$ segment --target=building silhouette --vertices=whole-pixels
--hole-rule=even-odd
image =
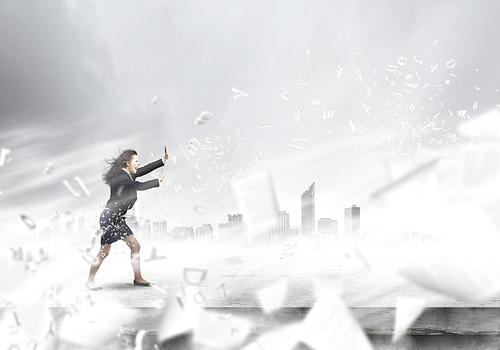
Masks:
[[[309,188],[305,191],[301,197],[302,211],[302,236],[312,236],[315,232],[315,187],[314,181]]]
[[[167,235],[167,223],[166,219],[161,221],[157,221],[153,222],[152,233],[152,239],[154,242],[158,242],[163,241],[166,239]]]
[[[152,233],[151,220],[149,219],[143,219],[142,222],[139,223],[139,227],[138,231],[140,234],[140,238],[146,241],[148,241],[151,239]]]
[[[246,236],[247,231],[245,225],[243,221],[243,214],[233,214],[235,215],[228,214],[228,223],[220,223],[218,229],[218,239],[223,240],[239,238]]]
[[[193,239],[195,235],[194,236],[194,231],[192,227],[186,226],[174,227],[172,231],[172,239],[174,240]]]
[[[320,218],[318,221],[318,233],[321,235],[328,235],[336,239],[337,237],[337,231],[338,229],[337,220],[333,220],[330,218]]]
[[[196,228],[195,234],[195,238],[207,241],[211,241],[213,237],[213,227],[209,224],[203,224],[203,225]]]
[[[279,211],[278,214],[276,228],[277,226],[277,234],[280,240],[284,240],[290,237],[291,236],[290,231],[290,218],[289,214],[285,211]]]
[[[345,237],[347,240],[356,241],[361,239],[360,222],[360,208],[354,204],[349,208],[345,208]]]

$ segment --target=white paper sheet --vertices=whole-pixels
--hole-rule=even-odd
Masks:
[[[284,278],[277,282],[272,285],[258,291],[257,290],[257,294],[259,301],[264,313],[270,313],[282,307],[283,307],[287,295],[288,289],[288,279]]]
[[[500,141],[500,111],[497,109],[493,109],[479,116],[475,116],[472,120],[467,120],[459,124],[458,129],[460,135],[467,137],[473,138],[491,139],[495,140]]]
[[[278,212],[278,205],[273,183],[268,172],[264,172],[255,175],[246,177],[232,182],[232,187],[236,198],[240,208],[243,212],[244,221],[248,223],[252,227],[266,227],[270,225],[275,225]]]
[[[345,350],[372,350],[371,344],[363,331],[349,310],[340,298],[334,293],[324,288],[318,297],[316,302],[305,318],[301,328],[301,341],[317,350],[328,350],[332,349]]]
[[[422,312],[427,306],[427,300],[405,297],[398,297],[396,303],[396,307],[395,324],[393,337],[392,341],[395,342],[399,340],[405,333],[408,328],[412,325],[415,320]]]
[[[128,323],[132,322],[136,315],[136,311],[114,303],[108,300],[96,300],[91,303],[75,305],[74,311],[72,315],[66,315],[63,320],[59,334],[60,338],[88,347],[100,347],[105,346],[116,339],[120,328]]]
[[[428,254],[418,262],[400,269],[399,273],[412,282],[424,288],[450,297],[472,301],[485,300],[500,291],[500,255],[497,250],[500,245],[500,234],[488,220],[485,215],[471,207],[461,206],[462,207],[449,208],[442,213],[440,222],[436,222],[437,228],[447,232],[448,238],[440,244],[430,248]]]
[[[180,294],[172,298],[168,301],[158,334],[158,340],[162,342],[178,335],[192,331],[196,327],[199,318],[202,312],[204,301],[202,294],[193,286],[183,287],[183,294]]]
[[[239,317],[233,316],[229,314],[223,314],[203,311],[198,319],[198,322],[194,330],[192,339],[194,343],[202,344],[215,349],[233,349],[242,345],[247,338],[253,326],[252,321]]]

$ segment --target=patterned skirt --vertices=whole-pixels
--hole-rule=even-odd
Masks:
[[[100,227],[102,231],[101,241],[101,245],[106,245],[111,244],[117,241],[133,234],[132,230],[127,225],[125,217],[118,214],[114,212],[107,208],[105,208],[100,217]]]

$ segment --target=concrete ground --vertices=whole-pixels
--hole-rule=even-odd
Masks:
[[[132,285],[133,280],[129,249],[121,241],[114,244],[108,257],[103,263],[96,277],[96,282],[104,288],[92,294],[132,307],[155,307],[165,298],[182,292],[182,287],[194,283],[204,296],[206,307],[259,307],[256,292],[286,277],[288,284],[288,295],[283,306],[292,307],[312,307],[315,301],[314,285],[317,278],[338,280],[341,297],[349,307],[394,307],[397,296],[402,296],[426,299],[429,307],[500,307],[500,295],[481,302],[468,302],[443,296],[414,285],[398,274],[398,269],[416,260],[427,247],[424,246],[382,247],[359,246],[356,250],[351,246],[342,246],[308,241],[300,242],[295,246],[285,243],[265,246],[254,245],[250,246],[238,243],[206,244],[191,241],[154,245],[143,241],[141,251],[141,264],[143,277],[155,283],[157,288],[140,288]],[[56,298],[59,306],[68,306],[74,294],[87,293],[85,283],[90,265],[74,247],[69,249],[74,249],[70,271],[66,272],[61,284],[61,291]],[[95,255],[98,249],[93,249],[91,256]],[[202,281],[202,270],[206,272]]]
[[[315,302],[315,281],[322,281],[338,288],[341,296],[367,334],[375,349],[481,349],[500,348],[498,320],[500,316],[500,296],[485,301],[473,303],[440,296],[412,284],[396,273],[399,268],[414,261],[425,247],[375,247],[361,246],[353,251],[353,247],[306,241],[294,243],[263,246],[255,245],[250,246],[236,242],[220,244],[189,241],[164,244],[152,244],[142,241],[141,262],[143,277],[155,283],[154,287],[134,287],[129,248],[121,242],[115,243],[97,275],[96,282],[104,288],[98,291],[88,291],[85,286],[90,264],[81,247],[66,242],[50,248],[53,253],[45,268],[42,261],[32,272],[26,269],[21,273],[42,276],[56,285],[45,297],[53,316],[55,330],[59,329],[63,315],[84,298],[123,305],[138,311],[137,318],[126,324],[121,338],[105,349],[134,349],[135,337],[140,330],[146,330],[142,349],[208,349],[191,342],[189,333],[162,343],[155,340],[167,300],[183,293],[183,287],[195,285],[201,293],[206,308],[253,319],[255,326],[246,343],[277,326],[302,320]],[[417,327],[397,343],[391,343],[397,296],[403,296],[427,299],[429,307]],[[288,292],[282,310],[270,316],[263,315],[257,292],[283,279],[288,280]],[[2,293],[4,298],[19,306],[28,300],[23,292]],[[55,349],[76,349],[83,348],[55,337],[49,347]],[[477,315],[473,321],[467,315],[474,309]],[[97,246],[89,251],[92,258],[97,252]],[[303,343],[294,349],[308,349]],[[485,316],[487,325],[482,325]]]

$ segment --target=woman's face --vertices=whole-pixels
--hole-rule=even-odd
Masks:
[[[129,173],[131,174],[135,174],[140,164],[137,155],[133,155],[132,159],[128,162],[127,163],[128,167],[127,168]]]

